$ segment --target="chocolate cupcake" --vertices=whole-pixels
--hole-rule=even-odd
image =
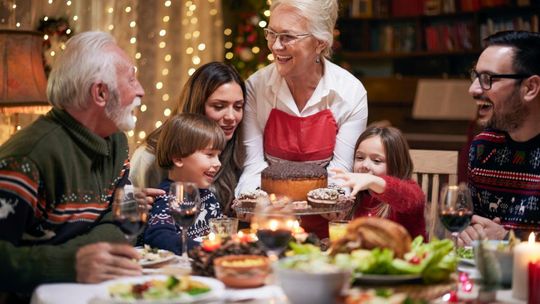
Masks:
[[[311,206],[315,208],[327,208],[335,206],[341,194],[340,194],[338,190],[329,188],[319,188],[308,192],[308,201]]]

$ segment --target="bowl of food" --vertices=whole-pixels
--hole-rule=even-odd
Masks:
[[[216,278],[223,282],[226,286],[234,288],[252,288],[261,286],[265,284],[265,281],[270,271],[270,262],[267,257],[255,255],[229,255],[214,259],[214,267]]]
[[[314,257],[300,255],[284,258],[274,265],[274,271],[278,283],[282,288],[288,299],[293,304],[303,304],[334,303],[338,302],[344,290],[349,287],[350,279],[350,272],[339,268],[329,263],[326,256]]]
[[[483,251],[480,250],[479,245],[480,245],[479,241],[474,241],[473,246],[476,266],[483,277],[487,275],[491,277],[496,276],[500,276],[500,280],[499,283],[506,286],[510,286],[512,282],[513,260],[513,246],[508,241],[498,240],[487,240],[483,242]],[[492,259],[493,257],[494,265],[489,265],[491,257]]]

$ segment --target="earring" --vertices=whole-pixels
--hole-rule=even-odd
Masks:
[[[320,57],[317,57],[315,61],[318,65],[321,61],[320,62]]]

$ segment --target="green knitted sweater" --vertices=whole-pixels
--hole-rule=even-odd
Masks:
[[[110,197],[115,185],[126,173],[128,152],[127,140],[123,133],[116,133],[106,138],[99,137],[79,123],[65,111],[54,109],[26,128],[18,132],[0,148],[0,260],[2,264],[0,268],[0,291],[29,292],[39,284],[49,282],[64,282],[75,281],[75,255],[78,248],[83,245],[100,241],[119,241],[124,238],[119,229],[109,224],[95,226],[110,214]]]

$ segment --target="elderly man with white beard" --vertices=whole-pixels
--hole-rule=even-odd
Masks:
[[[47,90],[48,99],[52,106],[52,110],[24,129],[18,132],[0,148],[0,209],[7,211],[0,213],[0,291],[27,295],[39,284],[49,282],[79,282],[92,283],[127,275],[141,275],[141,267],[133,260],[139,258],[137,251],[125,239],[119,228],[104,222],[110,219],[111,196],[117,183],[126,183],[129,169],[127,138],[123,132],[133,129],[136,125],[132,111],[140,104],[144,91],[136,77],[136,69],[131,60],[110,35],[102,32],[86,32],[75,36],[68,41],[65,50],[57,60],[50,75]],[[147,189],[147,196],[163,194],[161,190]]]

